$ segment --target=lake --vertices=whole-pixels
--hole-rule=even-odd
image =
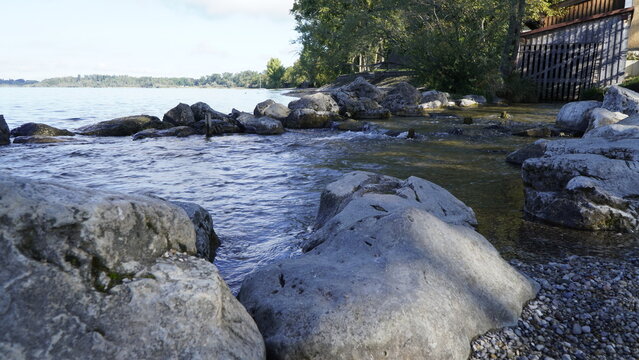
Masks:
[[[301,239],[308,235],[318,208],[320,194],[325,185],[351,170],[367,170],[400,177],[418,176],[441,185],[474,209],[479,221],[478,230],[492,242],[506,258],[515,257],[528,261],[546,260],[550,257],[570,254],[616,256],[637,248],[637,236],[605,233],[599,234],[561,229],[523,220],[523,188],[517,167],[505,163],[504,158],[510,152],[535,140],[510,136],[476,136],[451,133],[450,128],[470,129],[484,125],[462,125],[460,120],[446,117],[425,118],[399,118],[374,122],[380,129],[363,133],[340,132],[329,130],[291,130],[280,136],[236,134],[206,139],[201,136],[147,139],[133,142],[130,138],[98,138],[77,136],[77,142],[43,145],[16,145],[0,147],[0,171],[14,175],[137,194],[151,193],[168,199],[195,202],[210,211],[222,243],[215,263],[235,293],[245,276],[255,269],[278,259],[298,255]],[[279,90],[247,89],[17,88],[0,88],[0,110],[11,128],[27,122],[38,122],[70,130],[96,122],[129,115],[146,114],[160,117],[180,102],[191,104],[202,100],[218,111],[229,113],[232,108],[251,112],[257,103],[270,98],[285,104],[294,99]],[[560,107],[557,103],[506,107],[515,121],[552,122]],[[459,115],[495,120],[504,108],[486,107],[465,111]],[[422,137],[412,140],[383,135],[385,130],[405,131],[413,127]]]

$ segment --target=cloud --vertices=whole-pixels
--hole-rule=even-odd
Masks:
[[[280,19],[292,16],[289,13],[293,5],[294,0],[182,0],[188,5],[196,6],[202,9],[211,16],[229,16],[233,15],[246,16],[254,16]]]

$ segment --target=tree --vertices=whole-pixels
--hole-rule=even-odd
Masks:
[[[279,59],[275,58],[272,58],[268,60],[266,68],[267,87],[272,88],[278,88],[282,87],[282,79],[284,76],[286,70]]]

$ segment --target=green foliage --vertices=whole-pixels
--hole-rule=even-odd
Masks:
[[[583,101],[586,100],[590,100],[603,101],[606,90],[605,88],[601,87],[594,87],[581,91],[579,98],[579,99]]]
[[[496,91],[496,95],[506,100],[511,103],[533,103],[538,102],[539,98],[536,83],[528,79],[521,78],[519,74],[513,73],[505,79],[501,88]]]
[[[639,93],[639,77],[633,77],[626,79],[620,86],[627,88],[634,91],[638,91]]]
[[[299,60],[294,63],[294,65],[287,68],[282,79],[283,85],[285,87],[298,87],[304,83],[308,82],[308,79],[301,65]]]
[[[282,64],[280,60],[276,58],[270,58],[267,63],[266,69],[267,87],[272,88],[282,88],[282,80],[285,74],[286,68]]]
[[[115,75],[95,75],[60,77],[47,79],[32,85],[43,87],[96,87],[100,88],[113,87],[137,87],[152,88],[175,87],[232,87],[255,88],[259,88],[261,74],[255,71],[245,71],[237,73],[212,74],[207,76],[203,76],[198,79],[182,77],[176,78],[148,77],[117,76]]]

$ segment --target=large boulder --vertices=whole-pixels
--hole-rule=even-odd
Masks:
[[[443,105],[447,105],[450,100],[450,94],[447,93],[434,90],[430,90],[430,91],[423,92],[421,95],[420,103],[427,103],[431,102],[438,101]]]
[[[212,120],[229,120],[230,116],[220,112],[213,109],[207,104],[203,102],[198,102],[190,106],[192,111],[195,123],[204,120],[206,120],[207,117]],[[188,111],[186,111],[187,115],[188,117]]]
[[[612,112],[603,108],[596,108],[591,111],[590,116],[590,122],[587,131],[604,126],[614,124],[628,117],[628,115],[618,112]]]
[[[196,233],[196,243],[197,255],[210,261],[214,261],[216,255],[216,251],[219,247],[221,243],[219,238],[215,232],[214,229],[213,221],[209,212],[199,205],[193,203],[176,201],[172,201],[172,203],[184,209],[186,213],[194,224]]]
[[[304,96],[297,100],[292,101],[288,104],[288,108],[292,111],[300,109],[309,109],[317,111],[338,112],[339,110],[338,104],[335,101],[331,95],[323,93],[314,93],[316,94],[308,95]]]
[[[422,96],[416,88],[407,82],[400,82],[394,86],[388,91],[381,104],[385,108],[389,109],[391,113],[404,115],[407,113],[415,112]]]
[[[376,86],[371,84],[366,80],[362,77],[357,77],[354,81],[340,88],[341,90],[351,94],[357,98],[367,98],[377,102],[381,102],[384,98],[385,94],[381,89]]]
[[[10,130],[5,120],[3,115],[0,115],[0,146],[4,145],[8,145],[11,143],[10,138]]]
[[[299,109],[291,112],[283,122],[283,125],[287,128],[297,129],[320,128],[330,127],[333,121],[341,120],[343,118],[337,113],[322,111],[317,111],[310,109]]]
[[[144,115],[138,115],[136,116],[131,116],[118,118],[79,128],[77,132],[82,135],[105,136],[130,136],[143,130],[152,128],[159,129],[165,129],[172,126],[165,124],[158,118],[154,116]]]
[[[196,130],[194,128],[186,126],[177,126],[171,128],[162,130],[154,129],[147,129],[137,133],[132,136],[133,141],[140,140],[146,138],[171,137],[187,137],[196,134]]]
[[[74,133],[67,130],[61,129],[56,128],[45,124],[35,123],[27,123],[11,130],[11,136],[17,137],[18,136],[74,136]]]
[[[0,177],[0,249],[4,255],[0,258],[0,283],[4,285],[0,298],[0,347],[2,353],[10,358],[64,359],[207,358],[213,354],[221,358],[264,359],[263,341],[253,321],[231,293],[212,263],[176,251],[196,254],[194,225],[182,208],[161,200],[143,196],[134,196],[11,177]]]
[[[553,224],[572,228],[588,230],[605,230],[623,232],[631,232],[639,230],[639,142],[635,139],[624,139],[613,141],[599,137],[588,137],[583,139],[553,141],[547,143],[544,156],[525,161],[522,168],[522,176],[525,186],[525,205],[524,210],[530,217]],[[606,127],[593,130],[597,131]]]
[[[603,107],[604,108],[612,112],[620,112],[629,115],[633,115],[639,113],[639,93],[613,84],[606,92],[604,96]]]
[[[560,110],[556,119],[556,125],[561,129],[562,129],[580,132],[585,132],[588,128],[592,120],[592,116],[591,115],[593,110],[601,107],[602,103],[598,101],[578,101],[565,104]]]
[[[365,97],[359,98],[350,93],[338,88],[335,92],[331,93],[339,105],[340,113],[341,114],[347,117],[351,117],[355,119],[386,119],[391,117],[391,113],[388,109],[384,108],[376,101]]]
[[[515,270],[503,260],[489,242],[469,226],[452,224],[423,208],[414,207],[416,192],[408,186],[399,193],[389,195],[383,187],[371,189],[370,196],[380,196],[369,206],[372,212],[346,227],[327,233],[324,241],[308,253],[257,270],[244,281],[238,297],[255,319],[265,340],[268,357],[275,359],[467,359],[472,338],[489,330],[516,324],[524,303],[536,295],[537,286]],[[359,173],[332,190],[337,199],[355,195],[357,178],[365,181],[371,176]],[[422,193],[428,202],[430,197],[453,197],[448,194],[437,194],[438,189],[432,188]],[[412,196],[413,200],[406,206],[395,206],[405,200],[404,196]],[[342,201],[332,202],[333,208]]]
[[[190,126],[196,122],[194,114],[191,108],[188,104],[180,103],[175,107],[170,110],[164,114],[162,121],[170,124],[174,126]]]
[[[284,133],[284,128],[281,122],[278,120],[266,117],[262,117],[258,118],[251,114],[247,113],[241,113],[237,116],[237,120],[243,129],[244,132],[249,133],[263,135],[278,135]]]
[[[277,103],[270,99],[256,105],[254,112],[254,116],[259,117],[266,116],[278,120],[283,121],[288,117],[291,112],[289,108],[282,104]]]
[[[608,125],[596,128],[584,134],[583,138],[602,138],[613,141],[624,139],[634,139],[639,140],[639,126],[633,125],[627,125],[620,123]]]

